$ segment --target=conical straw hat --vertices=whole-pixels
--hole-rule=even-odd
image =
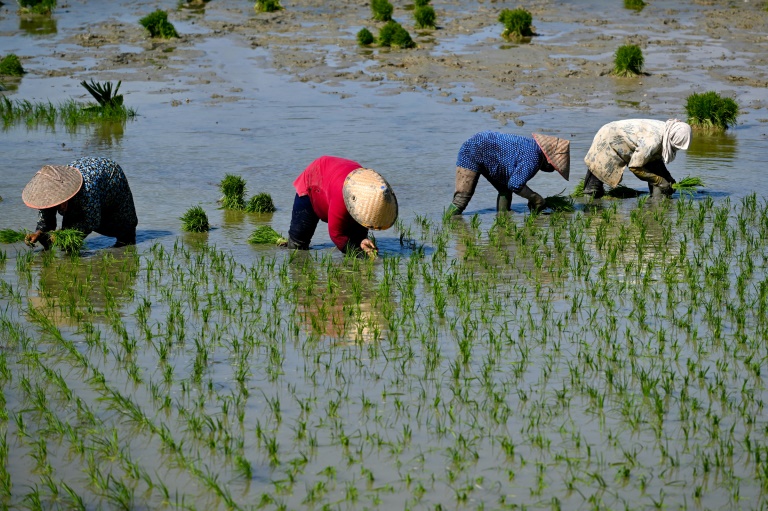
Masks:
[[[72,198],[80,189],[83,183],[83,177],[79,170],[73,167],[57,165],[44,165],[31,179],[22,192],[22,199],[27,206],[36,209],[47,209],[58,205]]]
[[[372,169],[360,168],[351,172],[345,179],[343,187],[343,195],[345,204],[350,214],[359,224],[370,229],[381,230],[390,228],[396,220],[398,215],[398,205],[396,197],[392,189],[388,183],[382,176]]]
[[[548,161],[561,175],[564,179],[569,180],[570,162],[570,141],[564,139],[542,134],[534,133],[533,138],[538,144]]]

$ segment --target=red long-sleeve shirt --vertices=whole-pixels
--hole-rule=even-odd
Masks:
[[[359,248],[360,244],[368,235],[368,229],[357,223],[349,213],[344,202],[342,190],[345,178],[353,171],[363,166],[358,163],[347,159],[331,156],[322,156],[311,163],[296,179],[293,184],[299,196],[309,196],[314,212],[323,222],[327,222],[329,235],[332,241],[342,252],[346,252],[348,246]]]

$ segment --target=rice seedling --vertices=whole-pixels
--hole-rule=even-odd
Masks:
[[[415,47],[416,45],[407,30],[394,20],[389,20],[380,30],[378,40],[378,44],[384,47],[388,47],[392,46],[406,49]]]
[[[103,108],[117,108],[123,106],[123,96],[116,94],[121,84],[120,80],[112,91],[112,82],[106,82],[102,83],[96,82],[92,79],[90,84],[84,80],[80,83],[96,100],[99,106]]]
[[[571,212],[575,211],[574,201],[571,197],[560,194],[556,194],[558,195],[549,196],[544,199],[546,208],[547,208],[553,211],[566,212]]]
[[[51,13],[57,4],[57,0],[18,0],[22,12],[27,12],[36,14],[47,15]]]
[[[282,5],[280,4],[279,0],[258,0],[255,2],[254,9],[258,12],[275,12],[283,9]]]
[[[584,192],[585,180],[583,177],[576,185],[574,189],[571,193],[570,196],[575,198],[584,196]]]
[[[49,102],[41,102],[33,103],[27,100],[11,100],[4,96],[0,98],[0,118],[4,126],[8,127],[18,123],[23,123],[30,127],[41,125],[53,128],[59,123],[72,128],[86,124],[103,121],[110,122],[122,122],[137,115],[135,109],[123,107],[115,108],[90,108],[86,105],[72,100],[56,105]]]
[[[532,21],[532,16],[530,12],[523,8],[509,9],[504,8],[500,13],[498,19],[504,26],[503,37],[511,39],[520,39],[524,37],[529,37],[533,35],[531,27]]]
[[[613,74],[622,77],[632,77],[641,74],[644,63],[644,59],[641,48],[636,45],[629,44],[620,46],[616,51],[614,55],[614,65]]]
[[[364,27],[359,31],[356,36],[358,44],[362,46],[369,46],[375,42],[375,36],[371,33],[369,29]]]
[[[26,230],[17,230],[9,228],[0,229],[0,243],[4,243],[7,244],[20,242],[25,240],[25,238],[28,233]]]
[[[282,235],[269,226],[265,225],[257,228],[248,239],[248,242],[252,244],[270,244],[275,245],[283,243],[287,241]]]
[[[682,195],[686,194],[690,195],[694,194],[697,189],[701,187],[705,186],[704,181],[699,177],[691,176],[687,176],[672,184],[672,188],[677,191]]]
[[[219,184],[219,188],[223,195],[220,201],[224,209],[239,210],[245,209],[245,205],[246,181],[240,176],[230,174],[226,174]]]
[[[208,217],[204,209],[200,206],[195,206],[188,209],[180,219],[182,223],[181,230],[188,232],[207,232],[210,228]]]
[[[167,39],[179,37],[174,25],[168,21],[168,16],[166,12],[160,9],[159,9],[141,18],[138,22],[150,33],[150,37]]]
[[[374,21],[380,21],[387,22],[392,20],[392,16],[394,8],[392,4],[387,0],[371,0],[371,8]]]
[[[709,91],[702,93],[694,93],[688,96],[685,107],[687,115],[687,121],[692,127],[707,130],[716,130],[723,131],[736,125],[736,121],[739,113],[739,106],[733,98],[723,97],[713,91]]]
[[[52,246],[70,254],[75,254],[79,253],[83,246],[85,237],[82,232],[76,229],[62,229],[48,233]]]
[[[420,6],[416,6],[413,13],[416,28],[428,29],[429,28],[434,29],[436,26],[436,14],[433,7],[427,4]]]
[[[245,207],[245,211],[251,213],[272,213],[276,211],[271,195],[263,192],[256,195],[250,198]]]
[[[10,53],[2,58],[0,61],[0,75],[7,76],[22,76],[26,72],[23,67],[17,55]]]
[[[643,0],[624,0],[624,7],[628,9],[631,9],[637,11],[641,11],[646,5],[645,1]]]

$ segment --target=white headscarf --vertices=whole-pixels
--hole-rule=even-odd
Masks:
[[[662,142],[662,155],[664,163],[668,163],[674,160],[677,149],[687,150],[691,140],[691,127],[687,123],[674,119],[669,119],[665,124]]]

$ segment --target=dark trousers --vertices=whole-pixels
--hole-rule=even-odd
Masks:
[[[291,222],[289,230],[289,238],[288,247],[301,250],[308,250],[310,243],[320,219],[313,210],[309,196],[300,196],[297,194],[294,201]]]

